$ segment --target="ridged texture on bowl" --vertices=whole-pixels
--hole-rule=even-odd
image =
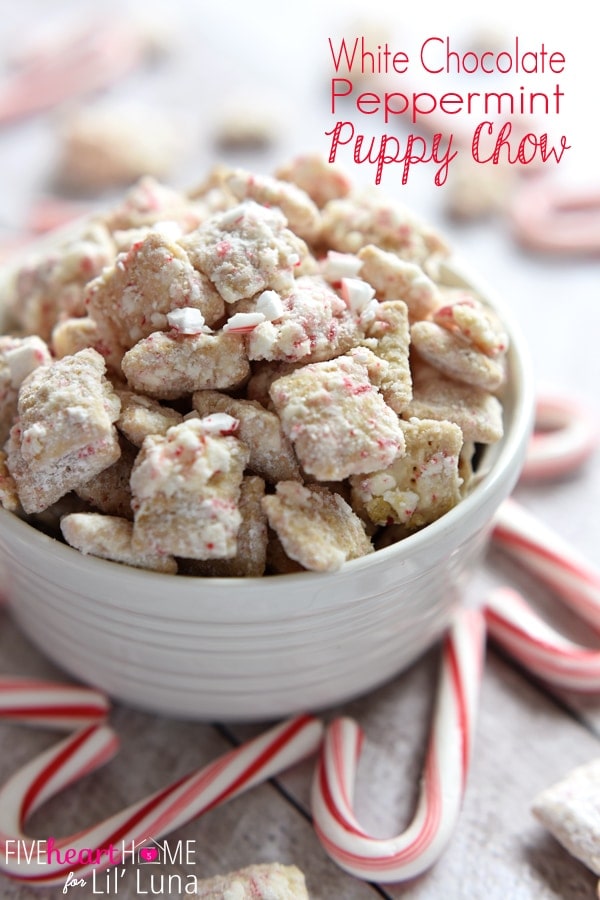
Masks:
[[[381,684],[415,660],[444,631],[465,582],[482,553],[496,509],[512,490],[523,462],[533,411],[532,379],[521,338],[502,310],[511,338],[509,388],[504,393],[505,437],[484,453],[485,477],[469,496],[438,521],[397,544],[345,564],[338,573],[309,573],[253,579],[203,579],[155,574],[88,557],[44,535],[0,509],[0,557],[5,569],[3,586],[18,622],[42,651],[71,674],[125,702],[155,712],[200,719],[266,719],[337,704]]]

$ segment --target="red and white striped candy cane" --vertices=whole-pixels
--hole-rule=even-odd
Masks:
[[[17,61],[11,71],[0,80],[0,124],[10,122],[49,109],[67,100],[106,88],[138,66],[143,60],[146,50],[146,40],[136,27],[124,21],[95,22],[80,29],[65,32],[62,36],[51,38],[39,46],[38,51]]]
[[[327,853],[344,869],[357,877],[380,882],[397,882],[412,878],[429,868],[442,853],[453,831],[461,805],[470,759],[477,701],[483,661],[485,631],[482,613],[474,610],[460,610],[444,642],[433,720],[418,805],[413,820],[404,833],[389,839],[374,838],[360,826],[353,809],[354,785],[363,736],[358,726],[352,719],[336,719],[327,731],[312,789],[312,808],[316,832]]]
[[[528,446],[526,460],[521,473],[521,479],[536,480],[557,478],[573,471],[585,462],[598,447],[598,429],[594,418],[578,403],[572,399],[550,394],[542,394],[536,399],[535,414],[535,429]]]
[[[0,719],[7,719],[59,729],[76,730],[87,724],[97,723],[105,719],[109,710],[109,701],[103,694],[92,689],[64,684],[46,682],[34,679],[0,676]]]
[[[492,537],[493,542],[507,552],[551,588],[580,616],[596,628],[600,630],[600,573],[564,539],[512,499],[507,499],[501,506],[496,516]]]
[[[301,716],[283,723],[220,757],[208,765],[82,832],[53,842],[51,858],[41,865],[34,860],[15,859],[9,848],[17,841],[33,846],[34,841],[23,834],[22,829],[28,817],[49,798],[111,758],[118,746],[113,730],[104,725],[81,730],[33,760],[13,776],[0,791],[0,869],[9,876],[40,886],[63,884],[70,873],[78,879],[90,873],[95,866],[120,862],[124,848],[136,846],[151,838],[155,840],[316,752],[322,737],[322,724],[312,716]],[[69,862],[63,861],[68,848],[71,852]]]
[[[541,619],[521,595],[511,588],[501,587],[491,592],[486,601],[485,614],[489,635],[510,655],[517,660],[527,669],[547,682],[565,689],[587,692],[600,691],[600,649],[593,650],[570,641]]]

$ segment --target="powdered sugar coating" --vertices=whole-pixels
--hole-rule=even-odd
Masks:
[[[100,223],[90,223],[74,238],[65,242],[60,248],[34,258],[24,264],[16,273],[14,294],[10,307],[10,313],[22,331],[27,334],[34,334],[47,341],[55,324],[64,318],[82,315],[85,310],[85,285],[115,259],[115,247],[106,229]]]
[[[345,197],[350,191],[352,186],[349,178],[340,167],[327,162],[323,157],[317,154],[299,155],[288,163],[281,166],[277,169],[275,174],[278,179],[292,182],[308,194],[319,208],[323,207],[328,201]]]
[[[397,417],[370,380],[368,365],[381,365],[370,351],[362,349],[329,361],[310,364],[274,381],[270,389],[270,395],[285,432],[293,444],[303,469],[320,480],[341,480],[354,473],[369,472],[389,465],[404,450],[404,437]]]
[[[181,192],[160,182],[155,177],[145,175],[125,195],[123,201],[104,215],[102,221],[111,232],[150,226],[167,221],[178,223],[185,233],[198,226],[205,216],[204,208]]]
[[[116,425],[119,431],[135,446],[139,448],[147,435],[164,435],[170,427],[181,423],[183,416],[177,411],[161,404],[157,401],[144,395],[137,394],[131,391],[119,390],[118,395],[121,401],[121,410]]]
[[[225,394],[208,390],[196,392],[192,399],[193,406],[200,416],[206,416],[217,412],[226,413],[235,418],[238,423],[236,434],[249,450],[249,468],[270,483],[275,483],[282,480],[300,480],[300,470],[293,450],[283,431],[279,418],[256,402],[232,398]]]
[[[501,405],[494,393],[505,381],[505,333],[487,307],[468,291],[444,284],[444,243],[403,208],[372,192],[352,193],[348,179],[321,158],[304,156],[281,168],[276,179],[219,165],[197,189],[186,194],[143,178],[116,209],[100,215],[54,257],[42,260],[24,295],[13,298],[49,324],[54,365],[64,365],[61,403],[69,401],[71,426],[48,410],[43,392],[24,416],[28,439],[23,443],[20,422],[13,426],[1,497],[41,529],[57,534],[58,517],[92,509],[126,520],[135,510],[136,528],[123,544],[134,554],[147,543],[162,558],[176,554],[185,561],[185,574],[246,576],[260,574],[265,566],[263,493],[275,499],[281,482],[308,490],[311,504],[322,489],[351,505],[377,546],[384,545],[380,525],[395,517],[385,533],[394,541],[437,518],[466,493],[477,443],[496,441],[502,434]],[[84,443],[88,419],[102,418],[68,400],[81,391],[76,371],[87,353],[104,359],[113,386],[100,388],[109,424]],[[12,393],[6,428],[12,423],[17,405],[29,398],[26,352],[5,370],[1,355],[5,339],[0,339],[0,389],[3,375]],[[213,494],[213,476],[220,483],[222,469],[206,475],[210,441],[231,441],[240,451],[222,493]],[[102,271],[75,272],[73,260],[96,228],[96,243],[106,245],[108,266]],[[295,571],[305,564],[289,557],[279,537],[271,531],[268,573]],[[303,512],[293,536],[306,562],[309,527]],[[419,468],[418,486],[396,484],[404,465]],[[48,436],[58,424],[64,446],[60,455]],[[178,474],[173,447],[190,465]],[[429,460],[427,448],[440,444],[442,457]],[[421,444],[415,414],[427,432]],[[361,493],[354,483],[368,479],[368,491]],[[22,509],[16,490],[25,496],[28,509]],[[79,456],[94,456],[94,467]],[[459,433],[461,449],[452,453]],[[196,463],[206,479],[194,475]],[[137,487],[130,492],[130,472]]]
[[[230,209],[212,216],[199,228],[181,240],[181,244],[187,251],[194,265],[208,276],[227,304],[252,296],[266,289],[272,289],[281,293],[291,289],[294,281],[294,268],[308,251],[304,242],[286,227],[286,219],[279,210],[266,208],[249,199]]]
[[[505,381],[505,368],[502,360],[496,360],[491,358],[448,330],[431,321],[421,321],[413,324],[411,331],[411,340],[413,345],[423,359],[444,374],[454,379],[490,392],[496,392]]]
[[[304,877],[301,871],[295,866],[272,863],[251,865],[244,869],[198,882],[196,894],[202,900],[309,900]]]
[[[7,336],[1,336],[0,341],[0,447],[7,439],[16,414],[19,388],[27,376],[37,367],[50,364],[52,360],[47,344],[36,336],[28,336],[23,338]]]
[[[374,320],[366,327],[364,345],[373,351],[386,365],[382,367],[377,384],[387,404],[397,413],[401,413],[410,401],[412,396],[412,380],[409,359],[409,350],[410,338],[407,305],[401,301],[377,303]]]
[[[497,397],[481,388],[454,381],[442,376],[433,369],[426,375],[421,375],[415,379],[412,399],[402,413],[405,418],[437,419],[453,422],[460,427],[465,441],[487,444],[496,443],[503,435],[502,406]]]
[[[422,265],[433,254],[447,255],[447,249],[439,236],[423,225],[402,205],[381,198],[376,192],[363,192],[349,195],[343,199],[332,200],[323,208],[321,236],[329,248],[342,252],[355,253],[368,244],[375,244],[384,250],[392,251],[405,259]]]
[[[359,339],[356,317],[350,314],[345,303],[324,280],[317,276],[304,276],[297,279],[290,292],[281,296],[284,314],[274,322],[265,321],[257,325],[247,337],[248,355],[251,360],[285,361],[289,362],[325,360],[341,354],[356,344]]]
[[[590,762],[578,767],[567,774],[565,778],[538,794],[534,800],[532,808],[535,816],[573,856],[580,860],[596,875],[600,875],[600,760],[595,759]]]
[[[8,467],[15,480],[23,508],[27,513],[40,512],[65,494],[88,481],[119,458],[121,453],[114,424],[119,415],[120,402],[109,381],[104,377],[105,365],[101,356],[91,348],[37,369],[21,385],[18,403],[18,420],[12,429],[7,443]]]
[[[295,482],[281,482],[277,485],[276,494],[264,497],[263,504],[271,527],[276,533],[283,546],[288,557],[298,562],[306,569],[317,571],[335,571],[347,560],[364,556],[374,550],[364,530],[363,524],[339,494],[330,491],[322,485],[302,485]]]
[[[76,487],[75,492],[79,498],[87,503],[95,510],[104,514],[129,519],[133,518],[131,503],[132,498],[130,484],[131,471],[136,457],[137,449],[122,438],[120,442],[121,453],[116,462],[93,477],[84,484]]]
[[[224,314],[224,303],[207,278],[193,267],[186,253],[177,243],[171,242],[160,232],[153,232],[142,241],[133,245],[129,252],[119,255],[113,267],[106,270],[87,287],[86,300],[88,315],[98,323],[99,333],[109,347],[125,352],[140,340],[157,331],[164,331],[170,328],[167,316],[172,310],[189,307],[199,310],[209,326]]]
[[[418,264],[404,260],[394,253],[383,250],[371,243],[359,250],[358,258],[363,266],[360,270],[361,276],[375,288],[379,300],[403,300],[408,308],[410,320],[414,321],[426,318],[442,304],[440,289]]]
[[[508,337],[498,318],[472,295],[464,291],[446,292],[446,298],[451,301],[436,309],[432,318],[435,323],[448,330],[486,355],[498,359],[505,355],[508,345]]]
[[[238,200],[252,199],[269,208],[278,207],[286,218],[289,228],[304,240],[313,241],[318,237],[321,222],[319,210],[307,193],[296,185],[287,181],[281,181],[269,176],[259,175],[237,168],[227,179],[226,184]]]
[[[177,574],[177,564],[173,557],[141,547],[133,547],[133,523],[126,519],[115,516],[96,513],[72,513],[61,518],[61,531],[68,544],[83,553],[132,566],[169,574]]]
[[[236,555],[228,559],[192,560],[185,561],[185,574],[215,577],[259,577],[265,574],[267,550],[267,519],[262,507],[262,500],[265,495],[265,483],[259,476],[245,476],[242,482],[238,507],[241,517],[241,523],[237,533],[237,550]]]
[[[367,475],[354,476],[351,480],[353,495],[376,525],[396,523],[413,530],[434,521],[458,503],[460,496],[459,456],[463,442],[462,431],[454,423],[429,420],[412,419],[402,423],[406,445],[406,454],[396,459],[389,467]]]
[[[238,506],[243,473],[249,458],[249,450],[236,437],[203,433],[202,419],[190,419],[169,429],[165,436],[151,435],[144,442],[135,463],[131,476],[134,516],[134,548],[150,547],[156,552],[194,559],[230,558],[237,554],[237,533],[242,519]]]
[[[122,370],[130,386],[139,393],[144,393],[153,398],[172,400],[201,389],[225,389],[234,388],[242,384],[249,375],[250,370],[242,335],[220,332],[215,334],[181,335],[170,333],[156,332],[138,343],[123,356]]]

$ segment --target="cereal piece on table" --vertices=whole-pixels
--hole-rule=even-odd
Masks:
[[[47,365],[52,362],[52,358],[45,342],[36,336],[19,337],[3,336],[0,339],[0,446],[3,446],[8,436],[17,412],[18,391],[25,378],[35,369],[41,365]]]
[[[250,372],[243,336],[239,334],[227,333],[184,335],[173,333],[156,332],[139,342],[123,356],[122,371],[133,390],[155,398],[169,400],[178,398],[198,390],[211,389],[219,390],[236,388],[246,380]]]
[[[10,302],[10,313],[22,331],[49,340],[52,329],[59,320],[72,316],[79,316],[85,313],[85,291],[87,283],[98,275],[115,257],[114,245],[106,229],[98,223],[90,223],[82,231],[60,247],[45,254],[32,258],[21,267],[16,274],[14,292]]]
[[[303,469],[320,480],[340,481],[352,474],[368,472],[387,467],[404,449],[404,435],[396,413],[387,405],[370,378],[370,367],[375,371],[383,367],[382,362],[366,348],[357,348],[348,354],[326,362],[312,363],[274,381],[270,389],[270,395],[285,432],[293,444]]]
[[[180,136],[176,131],[174,123],[155,109],[106,107],[90,106],[78,110],[65,121],[61,130],[61,147],[57,168],[57,180],[60,186],[71,191],[99,191],[130,184],[145,175],[160,178],[168,175],[182,149]]]
[[[267,524],[266,515],[262,508],[262,499],[265,494],[265,484],[262,478],[255,476],[246,476],[242,482],[239,503],[241,522],[237,536],[237,554],[230,559],[194,560],[189,562],[184,573],[191,575],[217,577],[258,577],[264,574],[266,565],[267,545]]]
[[[434,254],[447,255],[447,249],[438,235],[416,220],[412,214],[401,204],[382,199],[374,191],[350,195],[346,198],[333,200],[326,204],[322,212],[321,238],[329,248],[342,252],[355,253],[368,244],[377,244],[381,249],[395,252],[404,259],[421,264]]]
[[[290,362],[304,361],[309,362],[326,360],[342,354],[358,343],[362,335],[358,332],[357,317],[350,312],[346,304],[320,276],[300,276],[295,282],[290,292],[280,296],[281,313],[276,319],[260,321],[249,333],[247,339],[248,355],[251,360],[285,361]]]
[[[133,518],[131,502],[130,476],[137,452],[136,448],[123,439],[120,440],[121,454],[117,461],[82,485],[75,488],[75,492],[79,498],[87,503],[96,510],[104,514],[129,519]]]
[[[245,445],[231,434],[237,423],[230,416],[222,415],[213,432],[207,419],[192,418],[168,430],[165,436],[148,436],[139,453],[131,476],[134,516],[134,549],[148,547],[156,552],[193,559],[231,558],[237,554],[237,534],[242,520],[238,505],[243,474],[250,454]]]
[[[268,208],[279,208],[287,220],[288,226],[295,234],[307,241],[313,241],[317,238],[320,227],[320,214],[318,208],[305,191],[289,181],[280,181],[270,176],[254,174],[242,169],[235,169],[227,179],[227,185],[239,201],[251,199]]]
[[[600,875],[600,759],[595,759],[590,762],[574,769],[562,780],[539,793],[533,802],[532,810],[536,817],[566,849],[569,853],[582,862],[597,875]]]
[[[445,296],[452,301],[439,307],[432,316],[432,320],[488,356],[495,358],[501,357],[507,352],[509,339],[502,325],[495,314],[488,309],[471,294],[463,290],[445,292]]]
[[[465,441],[489,444],[494,443],[502,437],[503,431],[502,407],[497,397],[481,388],[454,381],[432,370],[431,375],[415,377],[413,389],[413,398],[401,415],[407,419],[414,418],[444,420],[456,423],[461,429]]]
[[[154,551],[148,547],[140,548],[132,546],[133,530],[133,523],[126,518],[98,513],[72,513],[61,518],[61,531],[67,543],[82,553],[132,566],[169,574],[177,574],[177,565],[175,559],[171,556]]]
[[[225,394],[208,390],[194,393],[192,400],[193,407],[202,417],[217,412],[223,412],[238,420],[239,424],[235,435],[248,447],[250,454],[248,467],[271,484],[283,480],[301,480],[299,467],[292,448],[282,429],[280,421],[274,413],[263,408],[258,402],[232,398]]]
[[[205,216],[204,209],[183,193],[161,183],[151,176],[144,176],[126,194],[122,203],[108,211],[102,220],[110,232],[153,225],[157,223],[170,222],[177,222],[186,233],[198,226]]]
[[[407,304],[410,320],[414,321],[426,318],[442,303],[439,289],[418,264],[408,262],[392,252],[385,251],[369,243],[359,251],[358,257],[362,264],[360,275],[375,288],[379,301],[402,300]]]
[[[377,385],[386,403],[397,413],[401,413],[410,401],[412,396],[412,381],[409,363],[409,346],[410,340],[407,305],[401,301],[388,301],[377,304],[374,320],[366,326],[364,344],[388,365],[383,368]]]
[[[278,168],[275,174],[278,179],[292,182],[308,194],[320,209],[331,200],[344,197],[351,191],[351,181],[344,171],[338,166],[327,162],[324,157],[318,154],[309,154],[299,156]]]
[[[227,109],[221,109],[219,120],[215,125],[214,141],[218,147],[225,151],[238,150],[251,151],[267,149],[276,142],[278,133],[273,115],[269,110],[258,107],[254,98],[248,101],[229,104]]]
[[[7,454],[2,450],[0,450],[0,505],[5,509],[11,512],[19,512],[20,508],[20,503],[15,481],[9,471],[7,465]]]
[[[105,376],[105,362],[94,349],[87,349],[49,365],[37,368],[21,386],[18,403],[18,418],[7,443],[8,467],[15,480],[23,508],[28,513],[39,512],[114,463],[120,456],[120,448],[114,423],[119,416],[120,402]]]
[[[421,357],[433,367],[449,377],[487,391],[494,392],[503,385],[505,377],[505,367],[502,359],[493,359],[448,330],[433,322],[421,321],[413,323],[411,330],[411,343]]]
[[[294,269],[308,253],[305,243],[286,227],[286,219],[279,210],[265,208],[250,199],[224,212],[215,214],[196,230],[182,239],[180,243],[188,253],[193,265],[208,276],[227,303],[249,298],[264,290],[271,289],[280,292],[290,291],[294,282]]]
[[[392,463],[388,468],[365,475],[357,475],[351,478],[353,493],[357,503],[363,506],[374,523],[380,525],[395,523],[405,526],[413,530],[434,521],[459,502],[461,482],[458,471],[459,457],[463,441],[462,432],[454,423],[412,419],[402,423],[406,444],[406,454]]]
[[[365,532],[362,522],[339,494],[331,492],[321,485],[302,485],[296,482],[279,482],[275,494],[265,496],[263,503],[271,528],[275,531],[287,555],[298,562],[306,569],[317,571],[335,571],[346,561],[363,556],[373,551],[372,545]]]
[[[154,399],[125,390],[118,390],[117,393],[121,401],[121,412],[116,424],[117,428],[127,439],[130,443],[139,448],[148,435],[165,435],[169,428],[182,422],[183,416],[175,410],[164,406]]]
[[[88,315],[97,322],[100,335],[107,345],[126,352],[140,340],[155,332],[169,329],[168,313],[179,308],[199,309],[207,325],[211,325],[224,314],[223,301],[206,276],[193,267],[185,251],[162,232],[156,230],[139,243],[134,243],[129,252],[120,254],[112,267],[106,270],[87,287],[86,300]]]
[[[195,896],[205,900],[309,900],[303,873],[296,866],[277,863],[255,864],[226,875],[219,875],[199,882]]]

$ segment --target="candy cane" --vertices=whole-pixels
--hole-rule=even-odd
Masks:
[[[503,503],[497,513],[492,534],[493,542],[499,546],[531,571],[543,582],[557,592],[564,602],[595,628],[600,628],[600,573],[589,564],[568,542],[513,500],[509,499]]]
[[[600,687],[600,649],[593,650],[570,641],[541,619],[533,609],[517,591],[507,587],[501,587],[491,592],[486,601],[485,614],[489,634],[506,652],[517,660],[527,669],[544,680],[562,688],[581,691],[598,691]]]
[[[38,865],[34,851],[32,861],[15,857],[15,846],[27,846],[32,851],[37,843],[22,833],[23,824],[32,813],[48,799],[109,759],[117,749],[117,740],[113,730],[103,725],[81,730],[34,759],[11,778],[0,791],[0,869],[12,877],[37,885],[63,884],[70,873],[79,879],[90,873],[95,866],[119,863],[128,850],[151,838],[156,840],[227,800],[268,779],[316,751],[322,738],[322,724],[312,716],[301,716],[283,723],[218,758],[208,765],[82,832],[47,843],[46,862]]]
[[[600,192],[597,188],[571,189],[537,179],[531,181],[517,192],[509,210],[509,214],[515,236],[523,246],[536,250],[557,253],[598,255],[600,251]]]
[[[521,478],[538,480],[556,478],[571,472],[584,463],[596,449],[598,444],[598,430],[594,418],[584,407],[572,400],[553,395],[541,395],[536,399],[535,416],[535,430],[528,447],[526,460],[521,473]]]
[[[91,689],[68,685],[21,678],[0,676],[0,718],[47,726],[59,729],[74,730],[105,719],[109,710],[109,701],[103,694]]]
[[[337,719],[328,727],[312,789],[312,808],[316,832],[327,853],[344,869],[357,877],[384,882],[402,881],[420,874],[435,862],[445,847],[452,833],[462,801],[471,752],[476,707],[483,660],[484,638],[484,619],[479,611],[462,609],[457,616],[444,644],[435,709],[417,810],[412,822],[403,834],[389,839],[379,839],[368,834],[359,824],[353,810],[354,785],[363,736],[357,724],[349,718]]]
[[[81,30],[68,33],[62,38],[51,39],[32,56],[24,59],[0,83],[0,123],[4,123],[49,109],[68,99],[106,88],[141,63],[145,52],[144,40],[130,24],[115,22],[108,25],[94,24]]]

